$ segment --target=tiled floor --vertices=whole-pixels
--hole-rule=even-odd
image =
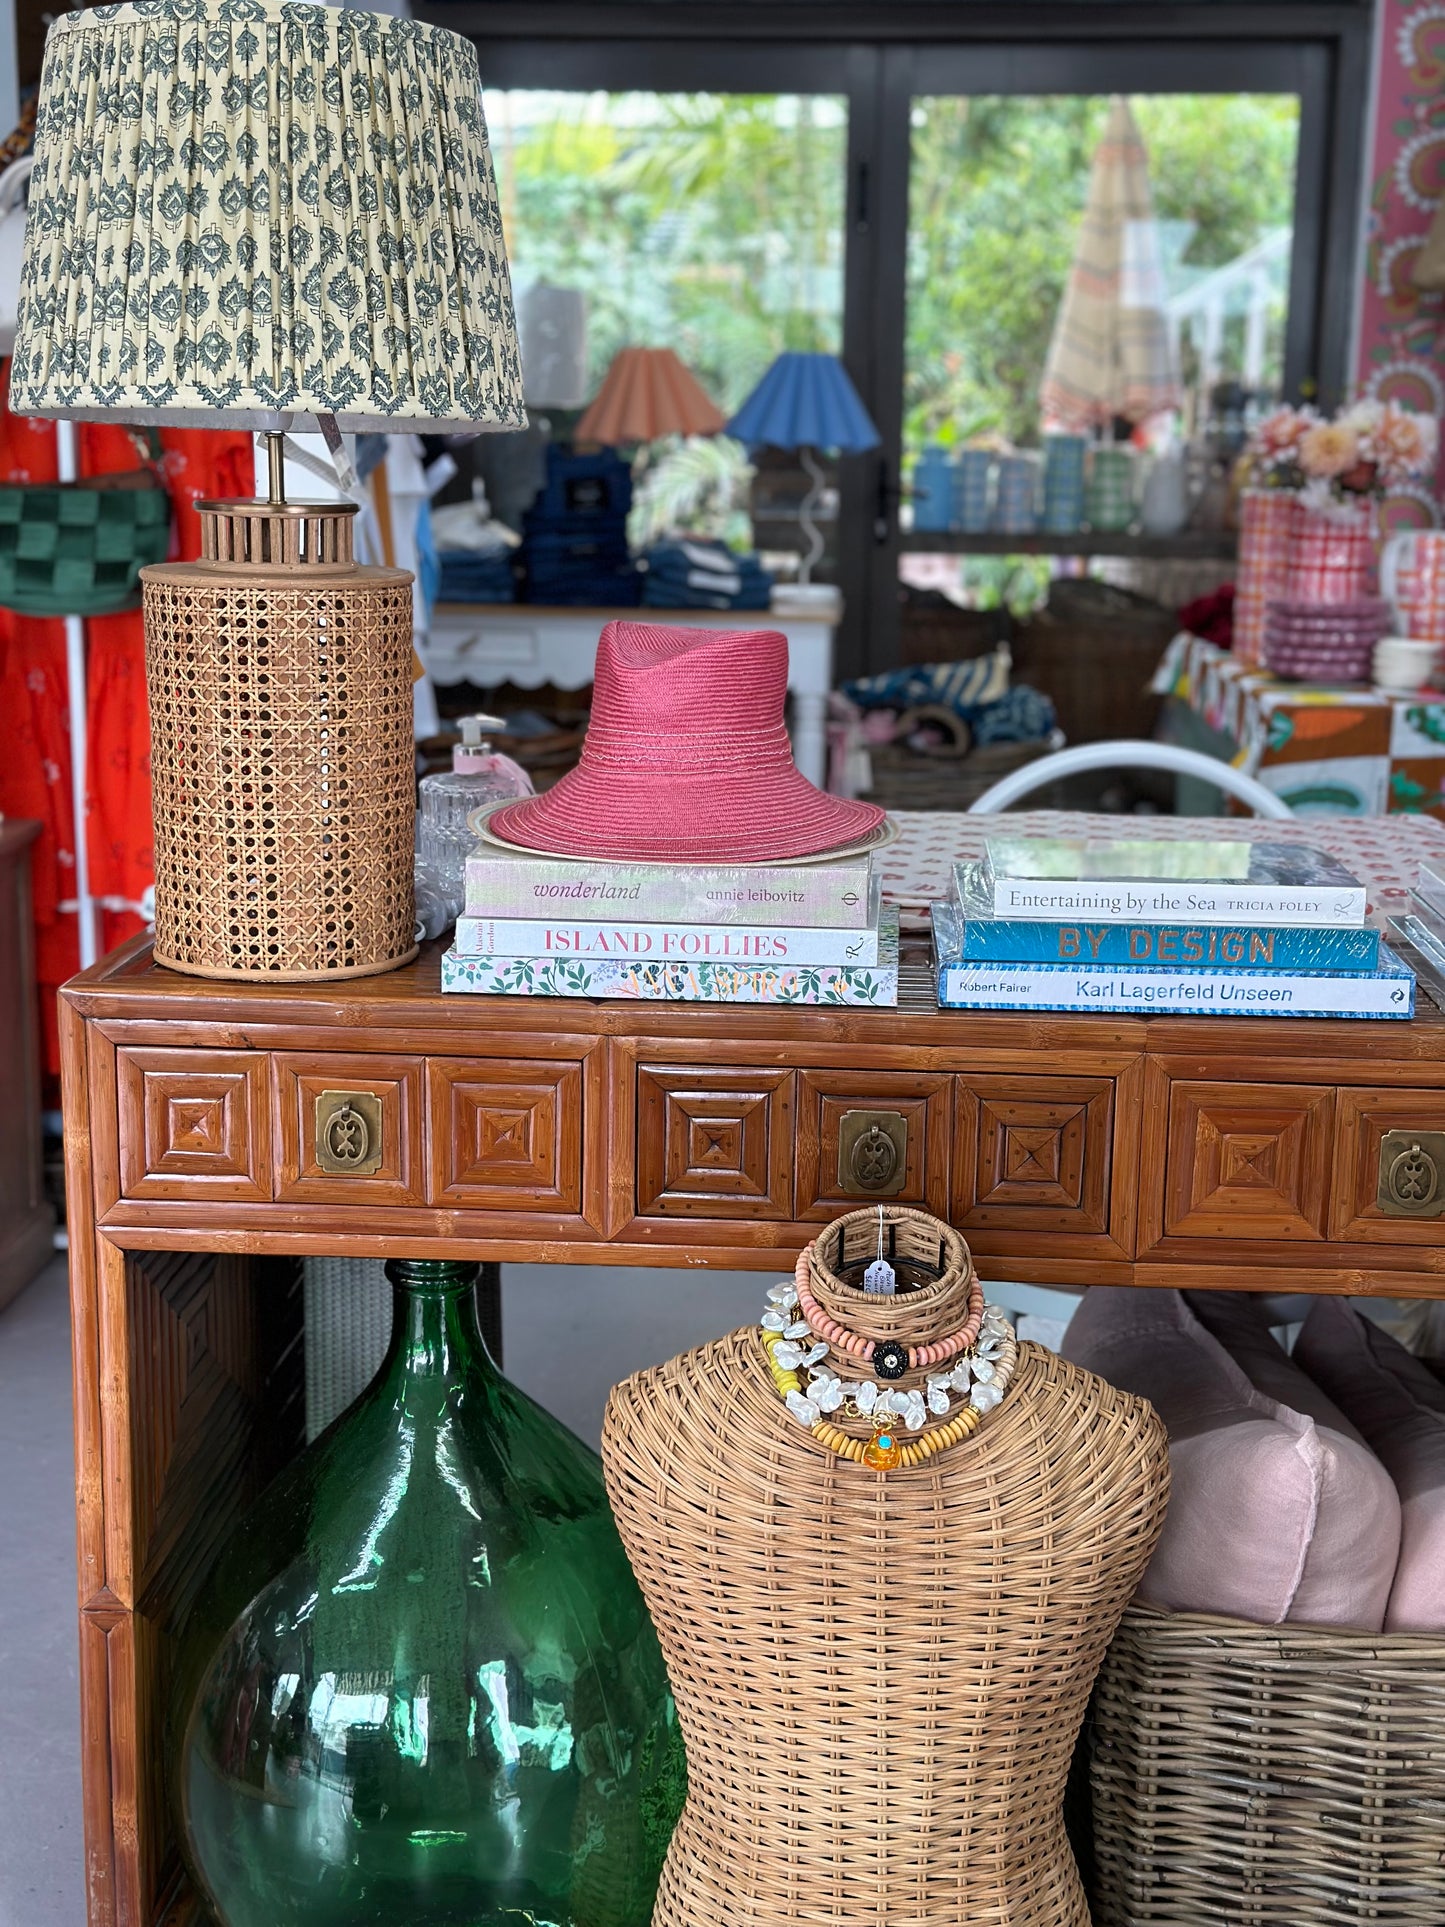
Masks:
[[[0,1927],[83,1927],[68,1320],[64,1265],[59,1260],[0,1314]],[[765,1279],[758,1275],[513,1265],[504,1270],[504,1321],[507,1369],[516,1382],[596,1444],[607,1389],[625,1374],[755,1318]]]

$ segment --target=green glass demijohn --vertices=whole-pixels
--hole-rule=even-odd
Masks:
[[[613,1524],[596,1454],[496,1372],[477,1326],[474,1264],[392,1262],[395,1309],[390,1349],[374,1382],[261,1497],[228,1545],[184,1633],[176,1680],[170,1761],[184,1854],[218,1921],[232,1927],[646,1927],[682,1789],[681,1746],[657,1641]]]

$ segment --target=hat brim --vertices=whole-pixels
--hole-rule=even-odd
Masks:
[[[842,852],[873,836],[887,816],[878,805],[834,797],[814,787],[794,766],[758,772],[757,782],[733,779],[722,792],[709,784],[678,784],[642,770],[633,786],[604,787],[580,764],[544,794],[502,807],[488,817],[488,828],[499,841],[536,853],[570,858],[658,863],[784,862]]]

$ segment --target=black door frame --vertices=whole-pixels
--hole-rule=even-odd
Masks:
[[[417,14],[466,34],[478,44],[485,87],[676,91],[813,92],[845,95],[849,103],[843,358],[883,437],[878,453],[840,462],[840,578],[847,609],[836,656],[840,676],[888,667],[896,657],[898,476],[901,445],[910,100],[913,94],[1299,91],[1302,105],[1285,385],[1297,394],[1305,383],[1329,406],[1346,391],[1360,234],[1372,14],[1369,4],[1272,3],[1112,4],[1110,0],[1020,0],[1008,8],[983,0],[900,0],[842,5],[825,0],[645,0],[622,5],[546,0],[419,0]]]

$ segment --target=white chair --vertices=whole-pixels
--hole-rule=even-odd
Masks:
[[[1211,756],[1184,747],[1150,741],[1124,739],[1069,747],[1030,763],[997,781],[969,806],[969,813],[996,813],[1006,810],[1021,798],[1054,780],[1084,771],[1119,768],[1153,768],[1193,776],[1226,791],[1248,804],[1256,815],[1277,819],[1291,819],[1294,813],[1282,799],[1252,777]]]

